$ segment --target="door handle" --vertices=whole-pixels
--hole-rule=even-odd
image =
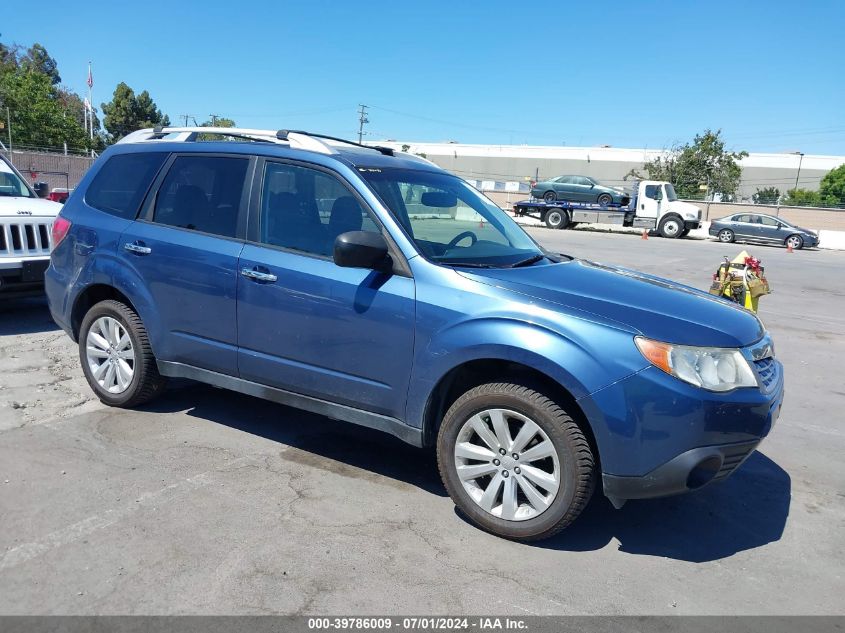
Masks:
[[[124,249],[131,252],[142,255],[146,255],[151,253],[151,248],[137,242],[131,243],[124,243]]]
[[[277,281],[277,276],[274,274],[246,268],[242,268],[241,273],[242,276],[259,281],[267,282],[271,283]]]

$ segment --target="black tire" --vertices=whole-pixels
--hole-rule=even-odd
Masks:
[[[717,238],[720,242],[727,243],[731,243],[735,241],[735,235],[733,231],[729,229],[721,229],[718,234]]]
[[[565,229],[569,224],[569,214],[565,211],[557,209],[551,209],[546,212],[544,220],[547,227],[554,229]]]
[[[166,379],[159,374],[147,333],[140,318],[131,308],[116,300],[106,300],[93,305],[86,314],[81,325],[78,339],[79,345],[80,361],[87,381],[99,399],[105,404],[116,407],[128,408],[140,405],[153,399],[163,391],[166,385]],[[126,331],[131,341],[134,353],[133,375],[129,385],[122,393],[116,394],[108,392],[101,387],[93,375],[87,359],[86,348],[88,334],[95,321],[104,316],[116,319]]]
[[[783,243],[788,246],[791,244],[794,250],[799,250],[803,248],[804,242],[803,238],[797,234],[789,235]]]
[[[598,204],[604,206],[608,206],[613,203],[613,199],[611,195],[606,193],[603,193],[598,196],[597,200]]]
[[[453,501],[467,518],[486,531],[505,538],[524,541],[547,539],[570,525],[587,505],[595,485],[595,469],[593,453],[581,429],[560,405],[537,389],[526,384],[508,383],[492,383],[478,386],[468,391],[454,402],[444,417],[437,439],[438,466],[443,482]],[[560,484],[555,497],[548,507],[536,516],[523,520],[507,520],[495,516],[479,506],[465,489],[458,475],[455,454],[455,446],[464,423],[476,414],[490,408],[506,408],[528,417],[543,431],[552,443],[560,464]]]
[[[553,202],[557,200],[557,195],[555,191],[546,191],[543,195],[543,200],[547,202]]]
[[[680,217],[673,215],[667,215],[659,222],[658,231],[662,237],[673,239],[680,237],[684,224]]]
[[[687,228],[684,228],[681,233],[680,237],[685,237],[690,233],[691,229]]]

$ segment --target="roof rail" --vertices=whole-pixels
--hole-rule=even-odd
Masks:
[[[267,130],[240,128],[201,127],[158,127],[142,129],[131,133],[119,140],[117,144],[159,141],[178,142],[189,142],[196,141],[199,134],[208,134],[246,139],[254,141],[285,144],[291,147],[326,154],[337,154],[335,144],[345,144],[373,150],[389,156],[394,156],[394,149],[387,147],[365,145],[352,141],[326,135],[298,130]]]

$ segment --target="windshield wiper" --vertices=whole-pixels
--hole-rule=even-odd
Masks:
[[[546,256],[542,254],[537,254],[530,257],[516,262],[505,267],[514,268],[523,266],[527,266],[546,258]]]
[[[440,262],[449,266],[465,267],[478,268],[495,268],[497,267],[490,264],[471,262]]]

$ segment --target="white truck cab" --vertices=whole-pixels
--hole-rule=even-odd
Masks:
[[[51,232],[54,219],[62,208],[60,204],[39,198],[23,177],[4,156],[0,153],[0,300],[22,296],[41,294],[43,290],[43,277],[49,262],[52,240]]]
[[[671,183],[667,182],[646,180],[638,183],[632,200],[636,206],[634,215],[631,219],[631,226],[643,228],[656,229],[665,237],[673,238],[685,235],[691,230],[699,227],[701,223],[701,209],[695,205],[679,200]]]

